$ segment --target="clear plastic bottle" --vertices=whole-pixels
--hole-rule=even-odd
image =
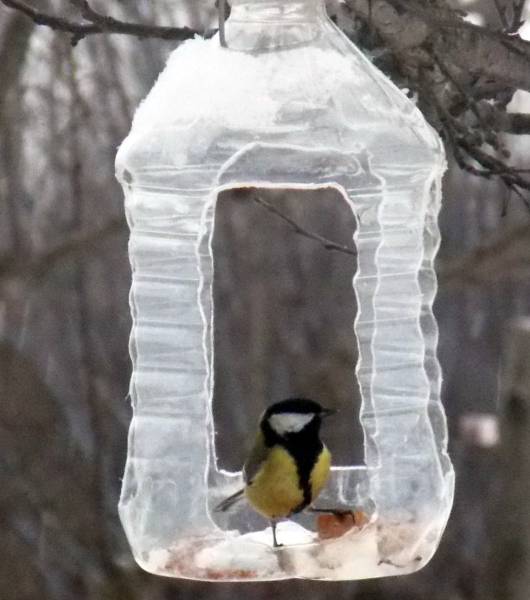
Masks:
[[[437,328],[431,309],[436,287],[433,260],[439,244],[437,220],[445,158],[439,138],[410,101],[361,54],[327,17],[322,0],[232,0],[232,14],[226,24],[227,49],[215,38],[207,41],[197,38],[181,45],[172,55],[164,72],[137,112],[131,132],[117,154],[117,175],[126,193],[126,211],[131,230],[130,255],[133,272],[131,299],[133,326],[130,346],[134,369],[131,390],[134,411],[119,513],[137,561],[144,569],[164,575],[215,580],[265,580],[297,577],[335,580],[364,578],[413,572],[425,564],[436,550],[452,504],[454,475],[446,450],[446,424],[440,401],[440,371],[436,356]],[[294,522],[281,524],[282,548],[272,549],[270,532],[251,530],[244,533],[231,527],[232,517],[213,515],[212,506],[241,485],[241,475],[219,469],[215,450],[212,408],[212,232],[216,198],[221,190],[243,187],[316,189],[333,186],[344,196],[355,216],[358,268],[352,291],[357,297],[358,311],[352,343],[359,346],[358,381],[362,396],[361,419],[365,436],[365,467],[335,467],[323,499],[370,512],[370,522],[337,538],[323,540]]]

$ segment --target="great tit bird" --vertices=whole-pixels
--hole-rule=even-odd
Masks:
[[[336,411],[321,407],[318,403],[307,399],[294,398],[281,401],[270,406],[261,416],[256,442],[243,467],[244,488],[224,500],[216,506],[215,511],[225,511],[241,499],[245,497],[256,511],[270,520],[273,534],[273,547],[279,547],[276,536],[276,523],[278,519],[287,518],[309,506],[320,493],[328,478],[331,464],[331,454],[320,439],[319,435],[322,419]]]

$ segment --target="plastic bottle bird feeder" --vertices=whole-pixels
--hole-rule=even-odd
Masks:
[[[130,346],[134,369],[131,388],[134,412],[119,510],[135,558],[145,570],[168,576],[216,580],[270,580],[296,577],[334,580],[355,579],[410,573],[425,565],[437,547],[452,505],[454,476],[446,450],[446,422],[440,402],[440,369],[436,358],[437,328],[431,309],[436,287],[433,261],[439,242],[437,218],[440,202],[440,178],[446,166],[441,142],[414,105],[359,52],[327,17],[322,0],[232,0],[232,13],[226,24],[226,49],[216,40],[195,39],[180,45],[135,117],[132,130],[117,153],[117,175],[125,190],[133,274],[131,297],[133,324]],[[360,417],[364,433],[364,466],[335,466],[321,503],[350,508],[364,515],[360,521],[321,520],[321,532],[287,520],[278,527],[284,547],[273,549],[265,521],[249,516],[248,507],[237,508],[235,514],[215,514],[212,508],[241,485],[241,473],[221,469],[216,452],[213,413],[213,333],[216,316],[212,300],[214,258],[212,248],[217,199],[222,191],[262,189],[337,190],[354,215],[357,270],[351,291],[359,307],[350,344],[358,346],[357,382],[362,396]]]

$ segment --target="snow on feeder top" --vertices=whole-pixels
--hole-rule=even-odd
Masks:
[[[195,39],[181,44],[136,114],[131,131],[117,156],[117,175],[125,190],[133,274],[131,297],[133,324],[130,346],[134,370],[131,386],[134,414],[130,429],[128,455],[119,510],[136,561],[146,570],[168,576],[221,580],[270,580],[296,577],[335,580],[356,579],[413,572],[428,562],[437,547],[452,504],[454,476],[446,451],[446,424],[440,401],[440,371],[436,356],[437,328],[431,309],[436,287],[432,261],[439,245],[437,222],[444,155],[440,140],[414,105],[354,47],[326,16],[323,0],[232,0],[232,13],[226,24],[226,48],[216,39]],[[364,466],[335,466],[321,501],[327,506],[349,507],[364,516],[354,523],[321,520],[321,531],[290,521],[278,525],[283,547],[274,549],[264,521],[236,513],[216,514],[212,508],[241,485],[241,473],[221,469],[216,452],[213,417],[213,262],[212,239],[218,193],[235,188],[319,190],[332,187],[340,192],[356,219],[357,271],[351,293],[356,295],[358,311],[351,343],[358,346],[357,380],[362,399],[360,415],[364,433]]]

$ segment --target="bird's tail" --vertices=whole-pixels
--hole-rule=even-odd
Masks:
[[[217,512],[224,512],[229,509],[243,497],[244,493],[244,489],[242,489],[221,501],[218,505],[215,506],[214,511]]]

